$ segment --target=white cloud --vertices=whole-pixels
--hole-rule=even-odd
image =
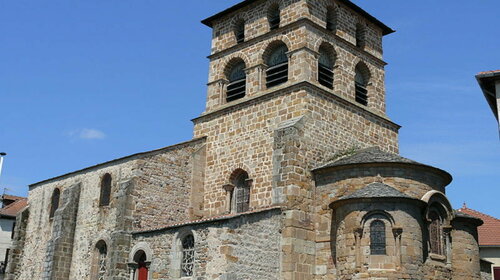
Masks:
[[[106,137],[105,133],[99,130],[95,129],[83,128],[85,129],[82,129],[74,130],[68,133],[70,137],[78,138],[83,139],[91,139],[89,140],[98,139],[102,139]]]

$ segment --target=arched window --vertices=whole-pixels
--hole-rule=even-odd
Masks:
[[[270,29],[271,30],[273,30],[279,28],[280,24],[280,11],[279,6],[278,4],[275,4],[271,5],[268,11],[268,18]]]
[[[192,276],[193,276],[194,265],[195,259],[194,237],[191,233],[182,239],[182,250],[181,271],[181,277]]]
[[[227,76],[229,83],[227,87],[226,102],[230,102],[244,97],[246,93],[246,75],[245,70],[246,66],[243,60],[239,60],[239,61],[232,65],[232,66],[227,74]]]
[[[386,253],[386,238],[385,225],[383,221],[379,220],[374,220],[370,225],[370,254],[373,255],[385,255]]]
[[[443,254],[442,245],[442,231],[441,220],[439,214],[435,211],[430,211],[429,214],[430,223],[429,226],[429,234],[430,248],[430,252],[436,254],[441,255]]]
[[[133,279],[142,280],[147,280],[149,275],[149,267],[148,269],[149,264],[145,262],[147,261],[147,256],[146,254],[143,250],[138,250],[135,254],[133,259],[136,264],[136,268],[134,271]]]
[[[366,42],[366,28],[361,24],[357,24],[356,28],[356,32],[355,36],[356,40],[356,46],[362,48],[365,46]]]
[[[368,105],[368,92],[367,88],[368,82],[368,78],[366,72],[368,72],[368,70],[363,68],[361,65],[358,65],[355,70],[355,101],[363,105]]]
[[[96,277],[95,279],[101,280],[105,280],[106,278],[107,266],[107,247],[106,243],[102,240],[96,244],[96,252],[97,256],[96,265]]]
[[[329,7],[327,8],[326,21],[326,29],[330,31],[332,31],[336,30],[337,25],[336,27],[337,22],[336,13],[335,9],[333,7]]]
[[[245,22],[242,20],[238,20],[235,26],[235,31],[234,31],[237,43],[241,43],[244,42],[245,38]]]
[[[285,44],[281,43],[274,47],[269,55],[266,60],[267,66],[269,67],[266,71],[266,83],[267,89],[277,85],[284,83],[288,80],[288,59],[287,54],[288,50]]]
[[[235,187],[233,195],[234,195],[233,202],[235,209],[237,213],[245,212],[249,210],[250,194],[250,182],[249,178],[248,173],[240,169],[239,169],[233,173],[231,182]]]
[[[102,177],[101,181],[100,192],[100,201],[99,206],[106,206],[110,204],[111,188],[112,179],[111,174],[107,173]]]
[[[328,88],[333,89],[333,81],[334,75],[333,70],[334,64],[331,53],[326,49],[327,48],[321,47],[319,51],[320,54],[318,64],[318,79],[319,83]]]
[[[51,199],[51,206],[49,214],[49,218],[52,218],[54,215],[59,206],[60,200],[60,192],[59,188],[55,188],[57,189],[54,189]]]

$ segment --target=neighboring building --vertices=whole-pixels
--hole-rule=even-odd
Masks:
[[[477,227],[483,222],[474,217],[454,212],[444,193],[452,177],[445,171],[398,156],[398,126],[386,114],[382,37],[394,31],[348,0],[247,0],[202,21],[213,29],[206,110],[194,121],[194,139],[172,146],[121,158],[29,185],[29,207],[17,217],[15,245],[8,268],[7,279],[211,279],[228,280],[315,279],[480,279]]]
[[[500,70],[490,71],[481,72],[475,76],[479,84],[488,103],[492,110],[495,117],[499,122],[500,102]],[[499,123],[499,130],[500,128],[500,121]]]
[[[457,211],[479,218],[485,223],[478,228],[479,241],[480,259],[490,263],[491,267],[490,273],[491,273],[494,280],[500,280],[500,219],[491,216],[469,208],[464,204],[462,208]]]
[[[2,204],[2,208],[0,208],[0,272],[4,273],[3,272],[8,262],[8,253],[11,248],[15,225],[16,215],[26,207],[27,203],[27,199],[23,197],[15,196],[5,194],[1,196]]]

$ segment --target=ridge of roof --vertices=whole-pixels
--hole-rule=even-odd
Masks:
[[[382,29],[383,35],[387,35],[396,31],[389,27],[357,5],[352,2],[348,0],[337,0],[361,15]],[[204,24],[209,27],[213,27],[213,21],[214,21],[237,10],[262,0],[245,0],[232,6],[224,10],[201,21]]]

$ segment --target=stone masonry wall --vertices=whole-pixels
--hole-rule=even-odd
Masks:
[[[452,238],[452,253],[453,279],[472,279],[477,280],[481,279],[480,266],[480,256],[479,251],[477,227],[469,224],[467,220],[460,220],[456,219],[453,223],[454,229],[451,234]]]
[[[193,164],[189,158],[195,151],[201,147],[204,139],[196,139],[192,141],[142,154],[135,155],[103,164],[40,183],[31,187],[28,198],[30,212],[26,228],[26,236],[23,254],[20,260],[21,270],[15,272],[19,279],[41,279],[44,268],[42,264],[49,241],[53,237],[52,226],[53,221],[49,217],[50,201],[53,190],[57,187],[61,190],[61,202],[64,198],[65,190],[72,185],[80,184],[80,199],[74,203],[78,206],[77,221],[74,237],[71,274],[69,279],[89,279],[92,265],[92,256],[96,242],[102,239],[107,241],[110,249],[119,248],[123,251],[129,249],[126,235],[117,236],[121,231],[132,229],[132,217],[136,217],[133,224],[150,227],[166,220],[177,221],[189,219],[190,192],[192,168]],[[112,178],[111,200],[109,206],[99,206],[100,187],[101,177],[107,173],[111,174]],[[181,188],[178,203],[168,203],[176,200],[169,196],[169,190],[174,189],[168,184],[159,185],[162,180]],[[154,212],[152,201],[159,198],[164,200],[155,203],[162,203],[163,207],[168,208],[169,212]],[[112,258],[117,263],[121,257],[121,264],[126,263],[126,259],[117,252]],[[113,275],[120,275],[120,269],[126,272],[127,268],[120,265],[117,270],[113,271]],[[176,170],[177,174],[170,181],[165,178],[172,175],[169,170]],[[146,165],[141,159],[147,156],[152,163]],[[140,211],[145,220],[140,222],[141,215],[134,215],[135,211]],[[120,241],[115,243],[110,242],[111,239]],[[151,219],[155,215],[158,220]],[[152,178],[146,181],[142,178]],[[160,163],[164,164],[159,168]],[[179,180],[174,178],[184,178]]]
[[[280,230],[282,226],[280,210],[275,209],[261,212],[242,215],[231,218],[226,218],[210,222],[175,227],[148,233],[134,233],[133,245],[146,242],[151,250],[152,256],[147,257],[152,260],[149,271],[152,279],[156,280],[179,279],[181,254],[179,248],[179,238],[188,234],[193,234],[195,239],[195,263],[193,279],[250,280],[250,279],[269,280],[279,279],[281,248],[280,250],[281,237]]]

